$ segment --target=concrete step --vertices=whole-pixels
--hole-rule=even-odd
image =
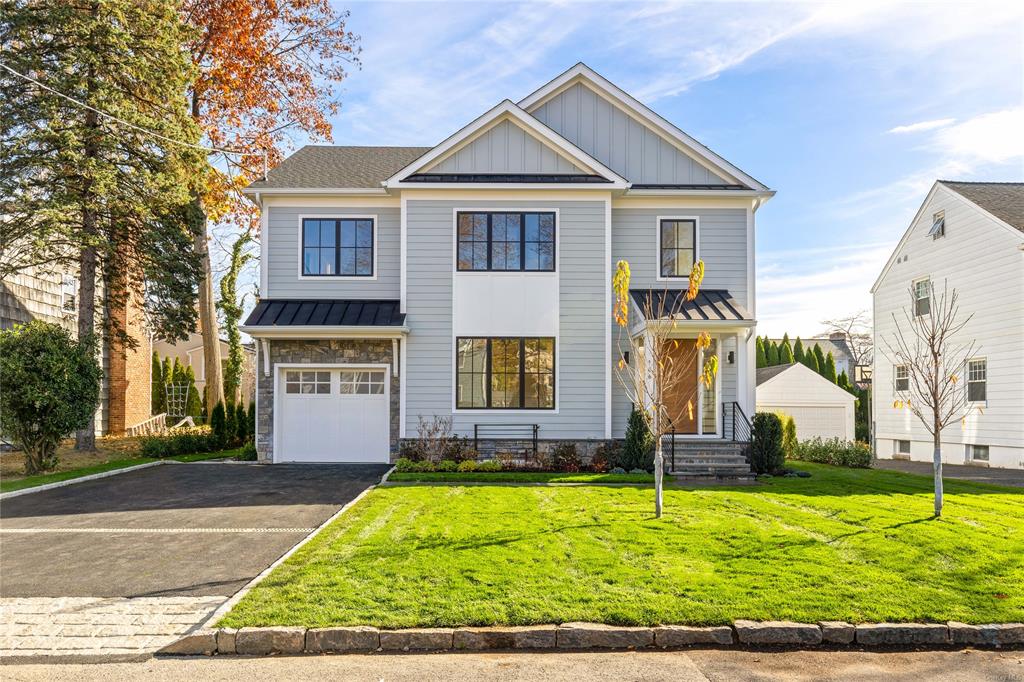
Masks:
[[[703,466],[734,465],[747,465],[746,459],[740,455],[732,456],[680,456],[677,454],[675,458],[668,458],[670,463],[676,466],[692,466],[690,465]]]

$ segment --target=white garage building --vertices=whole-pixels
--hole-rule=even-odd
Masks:
[[[836,438],[852,442],[855,437],[855,396],[799,362],[756,369],[756,398],[757,411],[782,413],[793,417],[796,423],[798,438],[804,440],[817,436],[825,439]]]

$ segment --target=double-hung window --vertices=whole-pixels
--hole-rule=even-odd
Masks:
[[[984,402],[987,398],[987,360],[983,358],[981,359],[972,359],[967,362],[967,399],[971,402]]]
[[[672,219],[660,219],[659,230],[659,247],[660,277],[665,278],[688,278],[690,274],[697,257],[697,225],[695,219]]]
[[[456,340],[456,407],[462,409],[555,409],[555,374],[554,339],[549,337],[461,337]]]
[[[457,270],[463,271],[555,271],[555,212],[460,212],[457,216]]]
[[[909,371],[907,366],[903,365],[898,365],[894,367],[894,385],[895,391],[900,392],[909,391]]]
[[[333,219],[307,218],[302,220],[302,276],[335,276],[372,277],[374,273],[374,220],[370,218],[349,218]]]
[[[915,316],[921,316],[930,314],[930,301],[931,290],[930,281],[928,278],[916,281],[913,285],[914,303],[914,312]]]

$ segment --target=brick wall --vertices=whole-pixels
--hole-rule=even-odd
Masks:
[[[108,337],[109,349],[109,372],[108,435],[123,435],[126,429],[145,421],[151,416],[151,368],[152,346],[149,332],[145,322],[143,307],[138,296],[132,295],[123,306],[111,306],[109,313],[112,320],[116,320],[134,340],[138,345],[134,348],[128,348],[113,336]]]

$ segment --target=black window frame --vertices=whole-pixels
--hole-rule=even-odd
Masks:
[[[558,222],[557,212],[540,210],[536,211],[518,211],[514,210],[506,211],[497,210],[493,211],[457,211],[455,225],[455,264],[457,272],[557,272],[557,244]],[[463,243],[480,243],[475,240],[460,240],[459,224],[463,215],[487,215],[487,266],[483,269],[470,267],[466,268],[461,267],[459,260],[459,246]],[[493,219],[495,215],[516,215],[520,217],[519,262],[519,268],[504,268],[498,269],[493,267],[493,249],[495,244],[493,230]],[[548,243],[544,241],[526,240],[526,219],[527,215],[551,216],[552,223],[551,254],[551,268],[526,268],[526,243]]]
[[[552,336],[496,336],[492,337],[478,336],[458,336],[455,340],[456,357],[454,370],[455,410],[472,410],[505,411],[511,410],[552,411],[557,407],[557,367],[556,338]],[[519,406],[493,407],[492,390],[492,348],[494,340],[517,340],[519,344],[519,366],[518,370],[519,386]],[[459,374],[458,347],[462,341],[485,341],[485,366],[484,370],[485,382],[485,401],[483,406],[460,406],[458,394]],[[531,407],[526,406],[526,345],[529,340],[551,341],[551,405]],[[471,375],[479,372],[466,372]]]
[[[671,250],[677,251],[677,259],[679,251],[692,251],[693,255],[692,261],[694,265],[698,260],[698,219],[694,217],[664,217],[659,219],[657,236],[658,258],[658,275],[661,280],[670,279],[681,280],[689,278],[692,267],[684,274],[665,274],[664,253],[666,249],[664,245],[664,227],[666,223],[692,223],[693,248],[675,246]]]
[[[331,278],[335,277],[352,278],[373,278],[376,274],[376,219],[372,217],[354,217],[350,216],[334,217],[327,216],[323,217],[310,216],[302,219],[300,239],[300,265],[302,277]],[[307,224],[312,221],[321,222],[334,222],[334,258],[335,272],[330,274],[324,273],[311,273],[306,271],[306,260],[305,256],[307,248],[321,250],[328,249],[332,247],[306,247],[306,234]],[[369,273],[362,274],[357,272],[347,273],[341,272],[342,258],[342,249],[349,248],[355,251],[368,248],[358,246],[358,225],[361,221],[370,223],[371,236],[369,248],[370,254],[370,266]],[[351,247],[343,247],[341,243],[342,229],[342,222],[351,222],[355,223],[357,246]],[[358,265],[358,256],[355,261]]]

